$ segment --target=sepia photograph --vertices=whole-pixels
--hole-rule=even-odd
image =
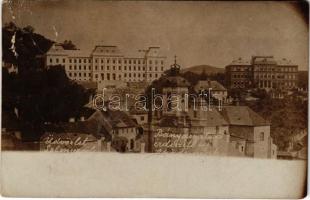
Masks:
[[[217,198],[302,198],[307,194],[308,124],[309,6],[307,1],[140,1],[58,0],[3,0],[2,5],[1,157],[2,195],[24,197],[150,197]],[[61,174],[73,180],[75,176],[82,179],[79,169],[84,167],[87,162],[99,171],[111,172],[100,176],[115,175],[109,181],[109,188],[95,194],[71,189],[57,193],[56,183],[65,184],[67,180],[59,178]],[[26,177],[41,178],[43,167],[51,180],[55,176],[57,180],[53,184],[46,179],[47,184],[53,185],[56,192],[27,189]],[[116,191],[123,171],[125,165],[132,177],[137,177],[136,182],[149,178],[155,189],[148,188],[140,181],[138,188]],[[246,183],[244,192],[238,184],[238,194],[233,191],[219,191],[229,170],[239,172],[241,184]],[[194,171],[197,183],[190,178],[188,183],[179,180],[174,187],[166,185],[164,190],[160,189],[163,181],[181,176],[186,170]],[[94,175],[87,179],[88,183],[105,187],[106,182]],[[181,184],[197,185],[199,192],[183,190]],[[169,168],[165,172],[154,170],[161,163]],[[31,169],[31,176],[18,171],[23,167]],[[252,170],[250,177],[254,176],[253,185],[248,182],[248,170]],[[278,193],[267,189],[273,186],[278,187]],[[22,189],[18,189],[19,180],[26,186]],[[97,158],[108,165],[95,164]],[[199,159],[206,159],[207,167],[200,163]],[[237,183],[234,178],[225,188]],[[261,186],[264,179],[271,185]],[[68,167],[76,161],[71,172]],[[35,179],[34,184],[45,184]],[[135,164],[140,171],[133,172]],[[244,170],[241,163],[249,167]],[[263,191],[255,191],[260,187]],[[267,175],[272,181],[268,182]]]

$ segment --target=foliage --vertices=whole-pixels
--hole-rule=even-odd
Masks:
[[[284,150],[287,146],[291,136],[298,134],[303,130],[307,128],[307,112],[308,108],[307,101],[304,101],[296,96],[287,96],[282,99],[272,99],[268,93],[264,91],[257,91],[253,96],[260,98],[260,100],[254,103],[247,102],[246,105],[248,106],[267,120],[271,122],[271,135],[277,145],[280,150]]]
[[[52,66],[45,68],[42,59],[44,55],[52,45],[53,41],[47,39],[40,34],[34,33],[34,29],[30,26],[23,28],[18,28],[14,23],[8,23],[3,28],[3,61],[6,63],[11,63],[17,66],[19,73],[9,73],[6,67],[2,67],[2,82],[3,88],[2,101],[2,109],[10,114],[17,107],[19,120],[21,123],[23,138],[37,139],[43,131],[44,123],[53,123],[63,121],[67,121],[69,117],[73,117],[77,115],[82,107],[87,103],[90,92],[85,89],[81,86],[69,80],[62,65]],[[15,36],[15,40],[14,47],[17,54],[16,56],[12,50],[12,37]]]

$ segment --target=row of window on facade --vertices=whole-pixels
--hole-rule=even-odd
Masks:
[[[234,78],[249,78],[250,76],[246,74],[235,74],[231,76]]]
[[[275,67],[269,68],[271,67],[263,67],[255,66],[254,71],[278,71],[289,72],[293,72],[297,71],[297,67],[292,67],[284,66],[280,67],[278,66],[274,68]]]
[[[135,70],[142,71],[140,70],[145,71],[146,68],[145,67],[135,66],[121,66],[115,67],[117,66],[111,66],[111,69],[110,66],[106,66],[106,70],[110,70],[110,69],[114,70],[118,69],[119,70],[132,70],[132,68],[135,72]],[[74,66],[69,65],[69,70],[80,70],[84,69],[85,70],[91,70],[91,66],[88,66],[88,67],[84,65],[85,66],[78,66],[74,65]],[[102,67],[101,65],[100,69],[97,65],[96,67],[95,65],[94,70],[105,70],[103,65]],[[148,68],[150,72],[151,71],[154,69],[154,71],[158,71],[158,67],[151,67],[151,66]],[[161,67],[160,70],[163,71],[164,71],[164,67]]]
[[[70,78],[79,77],[91,77],[91,73],[84,73],[78,72],[80,73],[75,73],[69,72],[68,75]],[[136,77],[140,78],[141,77],[145,78],[146,76],[146,74],[144,72],[143,74],[139,73],[124,73],[124,78],[127,78],[127,75],[129,78],[134,77],[134,78]],[[116,80],[116,75],[115,73],[109,74],[111,73],[106,73],[106,79],[109,80]],[[103,73],[99,74],[94,74],[94,78],[98,80],[100,75],[101,79],[101,80],[105,80],[105,74]],[[150,73],[149,76],[151,78],[156,78],[160,77],[160,74],[156,74],[156,72],[154,75]],[[119,73],[118,79],[120,80],[122,76]],[[112,75],[112,79],[111,77]]]
[[[276,88],[278,86],[285,86],[292,87],[296,86],[296,83],[294,82],[280,82],[280,83],[264,80],[266,81],[259,81],[259,87],[262,88]]]
[[[265,78],[270,78],[275,79],[273,78],[284,79],[295,79],[296,77],[296,75],[277,75],[277,76],[269,74],[259,74],[261,75],[256,75],[255,78],[257,79],[262,78],[260,79]],[[250,76],[246,74],[233,74],[232,77],[235,78],[249,78]]]
[[[95,64],[96,63],[99,63],[99,61],[102,63],[107,63],[107,64],[111,63],[116,64],[116,63],[121,64],[145,64],[145,60],[143,59],[94,59]],[[70,58],[68,59],[69,63],[92,63],[92,59],[86,58],[76,58],[72,59]],[[54,63],[53,62],[54,59],[56,64],[60,63],[61,59],[59,58],[50,58],[50,63]],[[159,62],[158,60],[148,60],[148,64],[152,65],[153,64],[157,65]],[[62,63],[66,63],[66,58],[62,58]],[[163,65],[165,61],[161,60],[160,59],[160,64]]]
[[[246,86],[244,85],[249,83],[246,81],[237,81],[233,82],[234,87],[244,87]]]
[[[271,68],[269,67],[263,67],[255,66],[254,69],[254,71],[276,71],[291,72],[295,72],[297,71],[297,67],[286,67],[288,66],[278,67],[280,66]],[[231,71],[248,71],[252,69],[249,67],[239,66],[241,67],[233,67],[232,66]]]
[[[267,74],[269,75],[264,74],[264,75],[262,74],[260,75],[256,75],[256,77],[255,75],[256,79],[262,78],[260,79],[265,78],[269,78],[276,79],[274,78],[281,79],[295,79],[296,77],[296,75],[276,75],[278,76]]]

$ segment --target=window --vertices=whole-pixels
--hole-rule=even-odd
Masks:
[[[81,59],[79,59],[79,63],[81,63]]]
[[[57,59],[56,57],[56,63],[60,62],[59,61],[58,57]]]
[[[152,64],[152,60],[149,60],[149,64]]]
[[[259,136],[260,141],[264,141],[264,132],[261,132],[260,134],[260,138]]]
[[[69,67],[70,71],[72,68],[71,64]]]
[[[140,119],[142,121],[144,121],[144,116],[141,116]]]
[[[65,59],[63,59],[63,63],[65,63]]]
[[[121,66],[119,66],[119,70],[121,70]]]
[[[73,60],[69,59],[69,63],[73,62],[71,61]]]

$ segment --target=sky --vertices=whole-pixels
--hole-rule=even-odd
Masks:
[[[80,50],[91,50],[95,44],[118,45],[124,54],[141,49],[145,49],[149,46],[160,46],[162,53],[167,56],[168,63],[172,63],[175,55],[177,55],[177,62],[184,68],[192,66],[205,64],[220,67],[224,67],[237,58],[249,59],[254,55],[272,55],[277,59],[286,58],[299,65],[299,69],[308,70],[308,25],[300,13],[290,3],[284,2],[211,2],[200,1],[196,2],[184,1],[110,1],[88,0],[39,0],[35,1],[25,0],[7,0],[3,5],[3,23],[11,21],[22,27],[29,25],[33,26],[37,32],[52,40],[59,42],[66,40],[72,40]]]

